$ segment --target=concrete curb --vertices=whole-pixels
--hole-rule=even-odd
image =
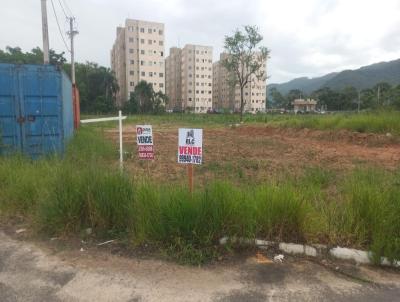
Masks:
[[[304,256],[323,258],[330,257],[342,260],[351,260],[359,264],[373,264],[372,259],[372,251],[364,251],[355,249],[339,247],[339,246],[331,248],[322,244],[315,244],[307,245],[290,243],[269,241],[257,239],[237,238],[222,237],[219,242],[222,246],[228,243],[235,243],[253,245],[263,248],[272,247],[281,251],[284,253],[294,255],[306,255]],[[385,257],[381,257],[381,265],[384,266],[400,267],[400,261],[396,260],[392,263]]]

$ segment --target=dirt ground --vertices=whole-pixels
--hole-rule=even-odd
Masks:
[[[81,247],[62,248],[61,244],[49,239],[40,241],[29,242],[24,233],[9,235],[0,230],[0,302],[33,301],[103,301],[150,302],[155,301],[178,302],[182,301],[223,302],[298,301],[358,301],[362,302],[383,301],[397,301],[400,293],[400,276],[397,270],[355,265],[350,263],[291,257],[286,254],[282,263],[272,261],[274,251],[262,250],[254,251],[230,261],[201,267],[183,266],[159,260],[117,256],[113,254],[113,243],[100,247],[93,247],[81,242]]]
[[[203,165],[195,167],[195,175],[197,183],[203,184],[213,179],[227,179],[237,182],[261,182],[278,175],[293,174],[301,174],[305,168],[318,167],[335,171],[346,171],[356,167],[371,166],[377,166],[392,170],[400,167],[400,142],[399,138],[383,135],[356,133],[345,131],[323,131],[304,129],[285,129],[254,125],[241,125],[237,127],[229,127],[205,128],[203,135],[203,147],[204,151]],[[137,154],[135,127],[131,125],[124,127],[124,149],[126,153],[126,166],[129,172],[138,177],[149,176],[153,179],[174,182],[182,182],[186,176],[186,169],[184,165],[177,164],[177,142],[178,126],[166,125],[153,126],[155,149],[155,161],[146,162],[138,159]],[[106,135],[111,138],[117,143],[118,133],[117,129],[106,130]]]

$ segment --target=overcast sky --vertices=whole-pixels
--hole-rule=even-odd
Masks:
[[[214,60],[217,60],[223,48],[224,36],[232,33],[234,29],[243,25],[257,25],[264,37],[263,44],[271,50],[271,57],[268,64],[269,82],[281,82],[302,76],[315,77],[326,73],[400,58],[400,0],[202,0],[53,0],[63,33],[67,30],[67,24],[60,5],[66,3],[76,18],[79,32],[76,41],[76,57],[78,62],[93,61],[110,67],[109,55],[115,36],[116,26],[123,25],[126,18],[163,22],[165,26],[167,55],[170,46],[183,46],[188,43],[195,44],[210,45],[214,47]],[[37,46],[42,47],[41,28],[40,0],[1,0],[2,4],[0,11],[0,48],[3,49],[7,46],[19,46],[25,51]],[[58,51],[66,51],[57,28],[51,2],[47,0],[49,25],[50,47]]]

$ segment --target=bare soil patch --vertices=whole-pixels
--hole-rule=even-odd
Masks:
[[[215,179],[228,179],[232,181],[253,183],[265,181],[269,178],[287,174],[300,174],[308,167],[322,167],[330,170],[345,171],[361,166],[377,166],[392,170],[397,168],[400,163],[400,144],[396,138],[388,137],[384,135],[357,133],[346,131],[324,131],[304,129],[289,129],[249,125],[242,125],[235,128],[229,127],[205,128],[203,136],[204,158],[204,164],[195,168],[196,180],[200,185]],[[126,167],[128,171],[137,177],[148,177],[156,181],[183,182],[186,178],[186,166],[177,164],[177,139],[178,129],[171,126],[163,126],[154,127],[155,154],[156,160],[149,162],[139,160],[137,156],[136,136],[134,126],[125,126],[124,131],[124,149],[127,153]],[[118,133],[116,129],[106,130],[106,136],[118,142]]]

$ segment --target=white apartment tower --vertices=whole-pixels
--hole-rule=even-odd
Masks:
[[[222,66],[221,61],[227,57],[227,54],[223,53],[220,56],[220,61],[215,62],[213,65],[213,108],[219,110],[226,110],[234,112],[240,111],[240,89],[238,85],[232,86],[232,82],[231,78],[233,75],[227,71],[225,67]],[[253,75],[249,83],[244,87],[244,112],[254,113],[261,112],[265,112],[266,106],[266,79],[258,79]],[[266,73],[266,62],[263,62],[263,68],[265,68],[265,75]]]
[[[169,98],[172,106],[178,106],[182,110],[189,112],[200,113],[205,113],[212,108],[212,47],[208,46],[194,45],[185,45],[183,49],[171,48],[170,55],[166,60],[167,68],[167,95]],[[175,87],[181,86],[175,90],[181,92],[174,93]]]
[[[122,106],[128,100],[136,85],[143,80],[152,84],[155,91],[165,92],[164,39],[164,24],[162,23],[126,19],[125,23],[125,27],[117,27],[116,38],[111,53],[111,68],[115,73],[120,89],[117,95],[117,105]]]
[[[165,70],[166,76],[165,80],[166,88],[166,94],[169,99],[167,106],[168,109],[173,110],[181,111],[183,109],[182,98],[182,71],[181,67],[182,53],[182,49],[175,47],[170,48],[169,56],[165,60]]]

